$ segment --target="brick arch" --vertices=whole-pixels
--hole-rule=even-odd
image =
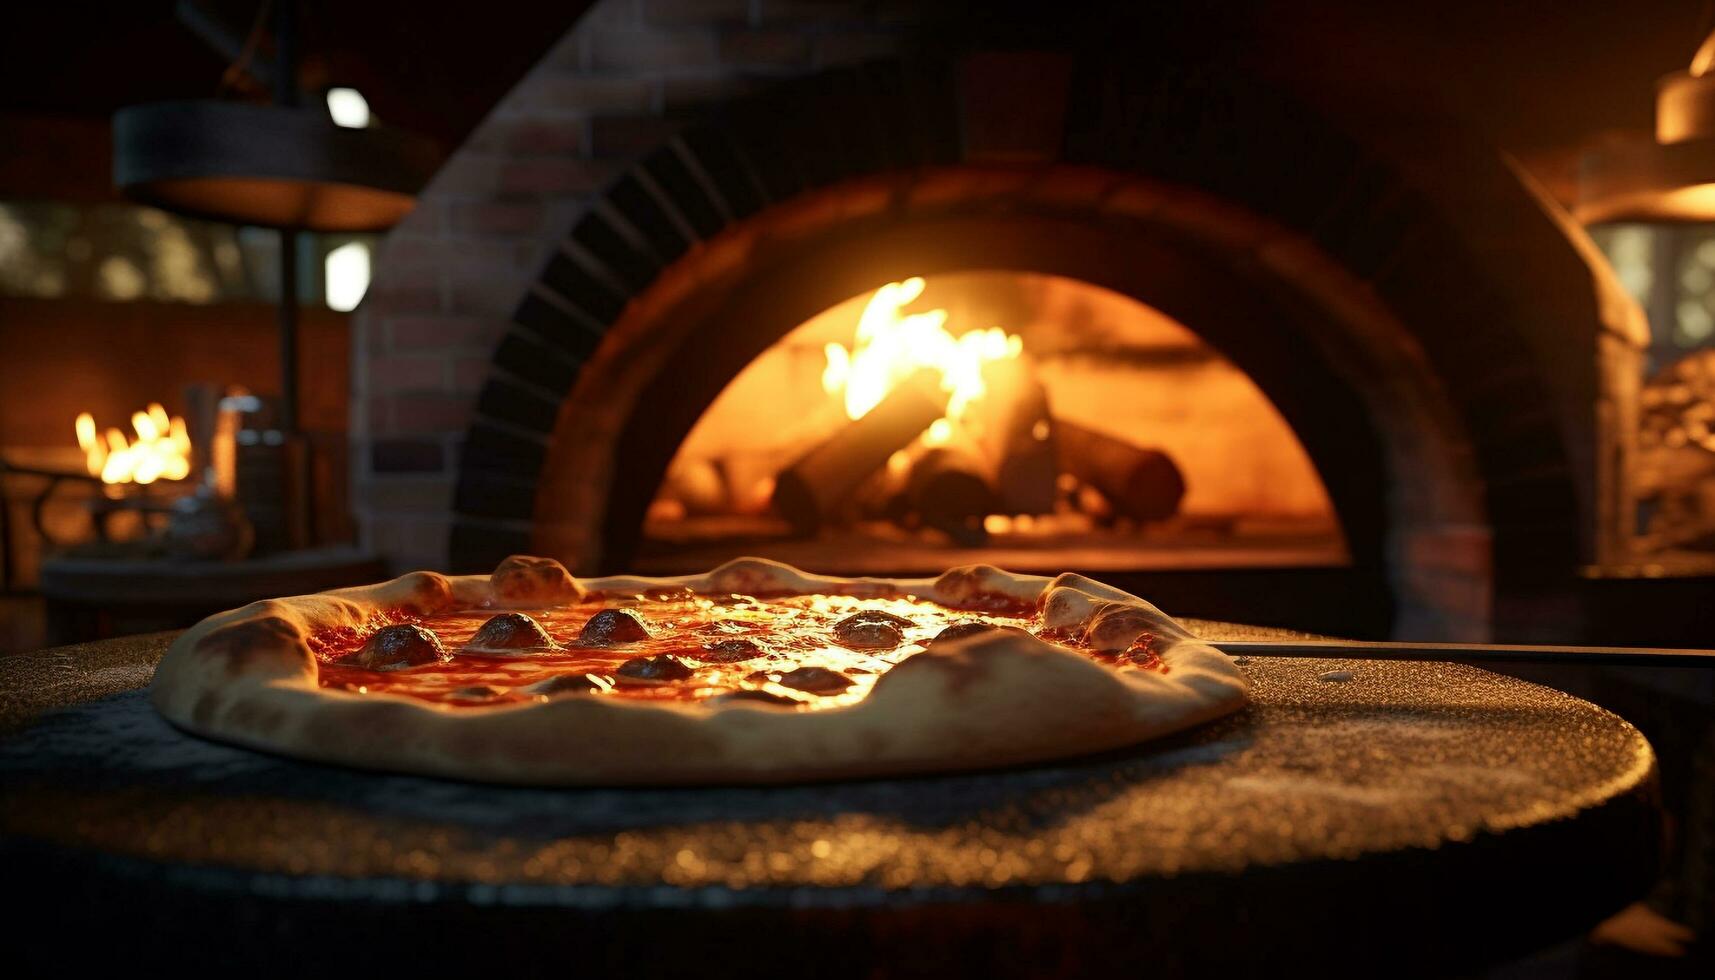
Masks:
[[[539,477],[568,411],[610,382],[606,375],[666,352],[632,341],[658,327],[664,309],[692,323],[722,297],[706,285],[755,258],[759,226],[780,230],[911,220],[898,205],[951,200],[998,216],[1022,205],[1115,221],[1115,201],[1131,201],[1130,224],[1194,239],[1286,316],[1336,326],[1315,342],[1326,377],[1337,377],[1376,421],[1387,480],[1369,492],[1390,497],[1369,555],[1393,569],[1406,632],[1432,631],[1443,618],[1487,619],[1490,533],[1496,574],[1506,580],[1567,574],[1588,552],[1594,490],[1578,474],[1591,455],[1589,420],[1567,417],[1594,401],[1593,369],[1544,350],[1593,350],[1604,327],[1601,284],[1504,162],[1457,153],[1514,223],[1506,234],[1539,250],[1534,268],[1496,268],[1466,214],[1459,220],[1383,154],[1353,141],[1315,112],[1265,87],[1231,81],[1187,90],[1181,81],[1109,66],[1079,70],[1064,95],[1064,131],[1048,157],[1027,165],[981,166],[952,68],[879,63],[785,83],[663,143],[615,181],[577,221],[535,281],[496,352],[462,451],[450,548],[456,567],[480,567],[502,552],[545,543],[530,533],[553,525],[545,542],[590,562],[625,533],[572,530]],[[578,416],[577,445],[635,452],[638,420],[603,411]],[[604,499],[579,500],[590,526],[628,524]],[[1458,601],[1419,602],[1412,597],[1463,589]],[[846,295],[885,280],[871,276]]]
[[[1482,523],[1478,486],[1461,464],[1463,437],[1434,378],[1415,360],[1410,337],[1380,309],[1330,306],[1326,293],[1352,288],[1324,258],[1285,231],[1186,191],[1090,168],[1023,172],[963,167],[844,183],[745,221],[678,264],[631,305],[561,403],[555,439],[535,495],[533,547],[594,562],[623,561],[674,449],[727,381],[770,344],[824,308],[892,279],[973,269],[1001,269],[1071,276],[1133,297],[1190,326],[1252,377],[1282,412],[1320,468],[1358,567],[1391,584],[1409,630],[1466,631],[1485,611],[1481,596],[1450,601],[1426,582],[1398,578],[1393,552],[1431,542],[1462,544]],[[1159,204],[1169,198],[1197,207],[1163,215]],[[1390,484],[1417,488],[1384,506]],[[1277,323],[1281,329],[1258,332],[1257,323]],[[1277,265],[1258,260],[1266,246]],[[1252,246],[1232,247],[1241,234]]]

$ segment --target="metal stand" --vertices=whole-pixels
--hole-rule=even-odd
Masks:
[[[279,270],[280,290],[277,312],[280,352],[281,395],[278,425],[284,440],[283,455],[287,518],[287,540],[292,549],[308,547],[313,539],[313,515],[310,503],[309,453],[300,430],[298,407],[298,232],[289,226],[279,229]],[[274,78],[275,102],[284,107],[296,107],[301,99],[297,86],[297,21],[295,0],[277,0],[275,15],[276,68]]]

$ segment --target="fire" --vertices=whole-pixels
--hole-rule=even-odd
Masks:
[[[861,418],[884,399],[893,387],[924,368],[939,371],[942,388],[951,395],[945,418],[932,427],[929,444],[944,443],[951,437],[953,422],[962,418],[968,406],[986,393],[983,368],[987,363],[1019,357],[1023,340],[997,327],[973,330],[956,337],[945,328],[949,313],[943,308],[907,314],[900,311],[923,294],[925,279],[916,277],[880,287],[861,313],[853,350],[838,343],[826,344],[827,365],[821,378],[825,392],[836,397],[843,394],[846,415],[853,420]]]
[[[162,405],[152,402],[145,411],[134,412],[131,421],[137,440],[131,443],[118,428],[110,428],[99,434],[93,416],[87,412],[78,414],[75,425],[79,446],[84,451],[87,471],[107,484],[135,483],[148,485],[159,479],[181,480],[189,476],[191,444],[184,420],[176,416],[169,417]]]

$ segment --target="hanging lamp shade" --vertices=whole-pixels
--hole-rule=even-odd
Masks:
[[[214,101],[184,101],[131,106],[114,116],[114,179],[121,192],[131,199],[182,214],[244,224],[323,232],[365,232],[389,229],[413,208],[416,195],[439,165],[439,153],[432,142],[412,134],[384,127],[350,128],[335,125],[325,109]]]
[[[1577,219],[1587,224],[1623,221],[1671,223],[1715,222],[1715,37],[1713,33],[1702,45],[1688,70],[1671,74],[1658,81],[1654,138],[1637,135],[1590,147],[1580,156]]]

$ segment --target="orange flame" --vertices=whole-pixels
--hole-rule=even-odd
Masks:
[[[131,443],[118,428],[109,428],[99,435],[92,415],[87,412],[77,415],[75,426],[78,443],[85,455],[87,472],[108,484],[134,483],[149,484],[159,479],[181,480],[189,476],[191,445],[183,418],[168,415],[160,403],[151,403],[146,410],[134,413],[131,420],[137,439]]]
[[[953,423],[962,418],[968,406],[987,392],[982,371],[986,363],[1019,357],[1023,340],[997,327],[970,331],[956,337],[945,328],[949,313],[943,308],[907,314],[900,311],[921,296],[926,284],[921,276],[888,284],[877,290],[860,317],[855,344],[851,350],[836,342],[825,345],[827,363],[821,380],[826,393],[843,399],[847,417],[856,421],[881,402],[896,385],[926,367],[940,372],[942,388],[951,394],[945,419],[938,421],[927,436],[930,445],[946,442],[951,437]]]

